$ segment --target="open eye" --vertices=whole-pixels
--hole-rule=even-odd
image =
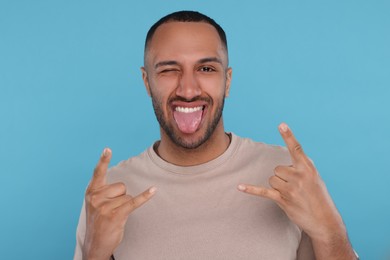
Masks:
[[[216,70],[211,67],[207,66],[202,66],[200,69],[201,72],[212,72]]]

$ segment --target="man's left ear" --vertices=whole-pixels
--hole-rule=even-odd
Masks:
[[[231,81],[232,77],[232,69],[230,66],[226,71],[226,80],[225,93],[225,97],[228,97],[230,92]]]

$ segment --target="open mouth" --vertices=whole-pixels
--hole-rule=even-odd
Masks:
[[[201,123],[206,109],[206,105],[204,105],[198,104],[200,105],[193,106],[177,105],[173,107],[173,115],[177,125],[180,131],[184,133],[189,134],[193,133],[197,131]]]

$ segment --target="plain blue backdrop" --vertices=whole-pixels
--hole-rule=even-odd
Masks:
[[[227,100],[224,113],[226,129],[242,136],[250,137],[258,141],[275,144],[283,144],[276,127],[282,120],[290,124],[308,154],[315,162],[346,223],[353,246],[363,259],[384,259],[390,256],[390,199],[389,190],[390,104],[390,1],[178,1],[14,1],[0,0],[0,181],[1,185],[0,244],[1,259],[72,259],[75,243],[75,231],[85,190],[96,162],[103,148],[109,146],[113,151],[113,164],[141,152],[159,138],[159,131],[150,102],[142,83],[140,69],[143,63],[143,45],[147,29],[160,17],[170,12],[185,9],[197,10],[211,16],[225,28],[228,38],[233,78],[231,94]]]

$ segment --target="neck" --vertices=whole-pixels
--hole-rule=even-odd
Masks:
[[[216,158],[226,151],[230,143],[230,138],[224,131],[222,119],[220,123],[217,127],[213,133],[207,141],[198,147],[194,149],[190,149],[184,148],[173,143],[163,130],[161,130],[161,140],[158,145],[155,149],[159,156],[166,161],[173,164],[181,166],[192,166],[202,164],[212,160]]]

